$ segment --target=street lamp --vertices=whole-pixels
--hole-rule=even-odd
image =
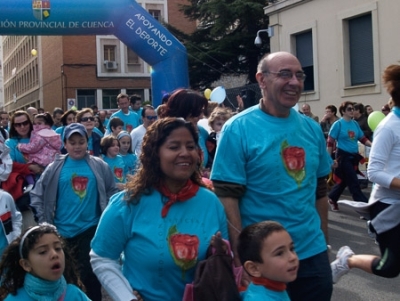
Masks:
[[[266,32],[268,33],[268,37],[272,37],[274,34],[274,32],[273,27],[268,27],[267,29],[263,29],[258,31],[254,43],[256,46],[260,46],[262,45],[262,41],[259,35],[262,32]]]

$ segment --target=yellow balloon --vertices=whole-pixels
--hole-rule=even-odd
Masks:
[[[211,89],[207,88],[206,90],[205,88],[204,94],[205,98],[209,100],[210,99],[211,91],[212,93]]]
[[[36,49],[32,49],[31,52],[32,55],[35,56],[37,55],[37,50]]]

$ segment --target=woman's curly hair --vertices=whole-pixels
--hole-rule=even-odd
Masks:
[[[23,287],[26,272],[22,267],[19,262],[21,258],[20,253],[20,246],[21,240],[25,233],[32,228],[29,228],[17,238],[13,240],[3,253],[0,264],[0,275],[1,279],[0,292],[0,300],[3,300],[9,294],[16,295],[18,289]],[[22,258],[28,258],[29,253],[41,237],[45,234],[55,234],[61,241],[65,257],[65,265],[64,276],[67,283],[73,284],[84,290],[82,282],[80,280],[78,272],[76,268],[74,260],[66,246],[65,242],[58,232],[55,226],[45,223],[43,223],[36,229],[29,233],[23,242],[22,251]]]
[[[158,185],[165,176],[160,166],[159,149],[164,143],[169,135],[175,130],[179,128],[185,128],[189,130],[194,140],[199,153],[199,160],[197,168],[190,178],[195,183],[203,187],[207,187],[203,182],[201,178],[200,167],[201,157],[200,153],[201,151],[198,142],[198,134],[194,126],[190,123],[181,118],[167,117],[156,121],[148,128],[143,139],[142,150],[140,157],[140,165],[136,174],[129,178],[129,180],[126,185],[127,191],[126,197],[128,202],[135,204],[139,203],[141,195],[146,194],[151,194],[155,186]]]

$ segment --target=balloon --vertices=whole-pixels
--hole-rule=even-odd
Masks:
[[[37,54],[37,50],[36,49],[32,49],[31,52],[32,56],[36,56]]]
[[[210,96],[210,100],[213,102],[217,102],[218,104],[222,104],[224,101],[226,97],[226,92],[224,88],[225,87],[219,86],[215,88],[214,88],[211,93]]]
[[[77,107],[76,106],[72,106],[71,109],[72,110],[77,111]]]
[[[371,130],[374,131],[378,125],[385,117],[385,116],[382,112],[378,111],[373,111],[368,117],[368,124]]]
[[[210,99],[211,91],[212,93],[211,89],[207,88],[206,90],[205,88],[204,94],[205,98],[209,100]]]

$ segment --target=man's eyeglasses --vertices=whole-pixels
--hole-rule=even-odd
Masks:
[[[18,123],[14,123],[15,128],[16,127],[19,127],[24,126],[24,127],[29,125],[30,123],[30,121],[29,120],[25,120],[25,121]]]
[[[147,120],[151,120],[149,121],[153,120],[157,120],[157,116],[146,116]]]
[[[95,121],[95,117],[82,117],[81,120],[82,122]]]
[[[352,112],[350,111],[354,111],[354,108],[352,107],[347,107],[346,110],[347,111]]]
[[[303,71],[299,71],[294,73],[292,71],[288,70],[283,70],[278,72],[266,71],[262,71],[263,74],[273,74],[280,78],[284,79],[285,80],[289,80],[293,78],[293,75],[295,75],[296,79],[299,81],[303,81],[306,79],[306,75]]]

